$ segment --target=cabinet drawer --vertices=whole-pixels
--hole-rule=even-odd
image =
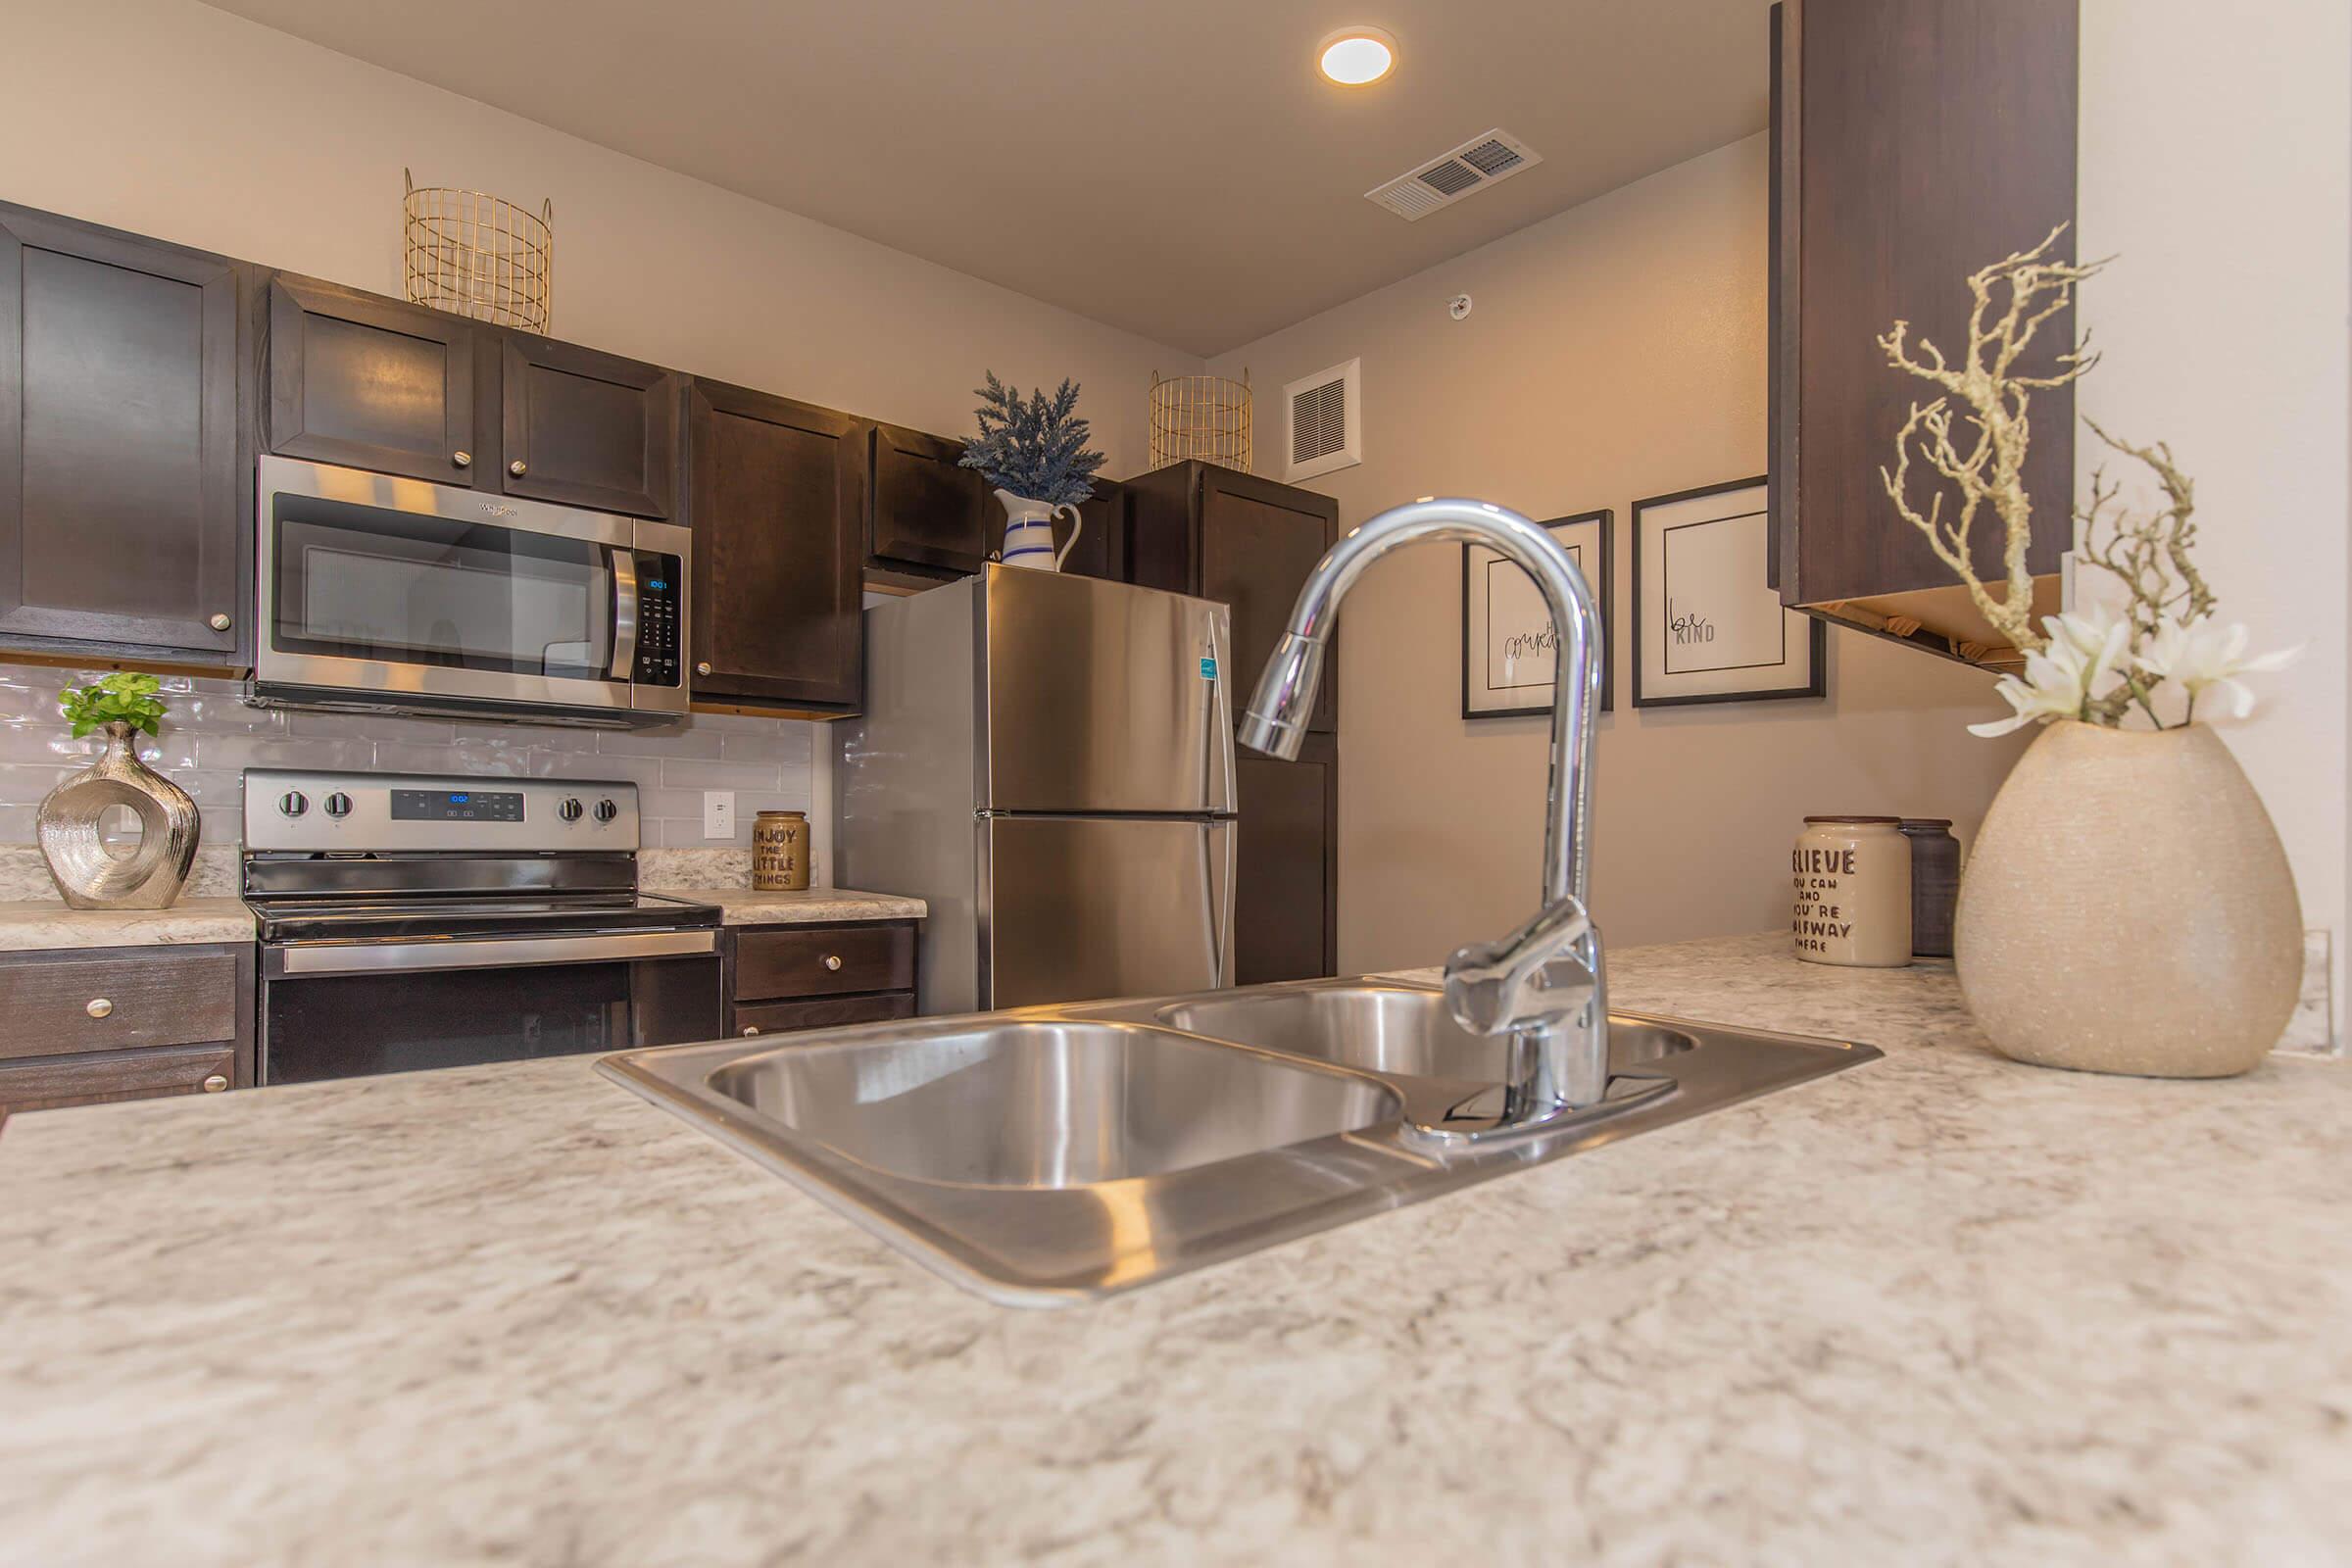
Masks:
[[[850,993],[912,989],[914,982],[915,934],[910,924],[779,929],[744,929],[738,935],[735,998],[754,1000],[828,996]]]
[[[235,1082],[235,1051],[230,1044],[48,1058],[0,1064],[0,1114],[69,1105],[204,1092],[212,1086],[224,1089]]]
[[[0,1059],[234,1040],[239,1036],[237,958],[228,953],[185,954],[158,948],[131,957],[0,964],[0,1013],[9,1023],[0,1034]]]
[[[903,991],[877,995],[738,1004],[734,1010],[734,1030],[739,1035],[766,1035],[908,1018],[914,1015],[914,994]]]

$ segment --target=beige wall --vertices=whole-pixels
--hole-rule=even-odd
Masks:
[[[1805,812],[1862,811],[1953,816],[1971,833],[2020,746],[1970,738],[1962,725],[2000,712],[1984,676],[1847,632],[1832,631],[1827,699],[1639,710],[1630,709],[1630,504],[1634,499],[1762,472],[1765,465],[1766,160],[1761,136],[1689,162],[1231,354],[1211,366],[1268,388],[1361,354],[1366,462],[1310,483],[1340,498],[1344,525],[1422,493],[1472,494],[1543,517],[1605,507],[1617,511],[1616,701],[1599,737],[1594,903],[1613,942],[1653,942],[1782,925],[1788,918],[1787,850]],[[1383,563],[1363,578],[1343,611],[1342,968],[1429,963],[1468,937],[1497,935],[1536,906],[1545,767],[1544,719],[1460,719],[1460,566],[1453,547],[1422,547]],[[1279,455],[1281,409],[1267,409],[1260,453]],[[1446,301],[1463,291],[1476,301],[1468,320],[1449,320]]]
[[[949,434],[964,432],[984,368],[1024,385],[1075,375],[1114,474],[1142,465],[1150,372],[1194,368],[1197,360],[1135,336],[185,0],[63,0],[10,7],[0,64],[0,197],[378,291],[399,294],[401,177],[482,188],[532,204],[553,198],[556,235],[555,335],[794,397]]]
[[[2285,839],[2310,926],[2335,932],[2337,1023],[2342,1028],[2347,884],[2347,607],[2352,358],[2346,352],[2352,298],[2352,11],[2340,0],[2274,0],[2255,26],[2244,12],[2189,0],[2083,0],[2080,214],[2082,254],[2119,256],[2109,270],[2084,287],[2082,315],[2105,358],[2081,390],[2081,408],[2127,440],[2168,439],[2198,488],[2199,557],[2227,619],[2249,624],[2261,649],[2303,643],[2306,656],[2289,673],[2254,679],[2263,701],[2251,721],[2223,729]],[[2087,435],[2081,445],[2082,486],[2102,453]]]

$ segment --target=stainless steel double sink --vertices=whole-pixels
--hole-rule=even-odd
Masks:
[[[761,1162],[952,1281],[1004,1304],[1054,1305],[1124,1290],[1663,1126],[1878,1057],[1865,1046],[1612,1013],[1610,1099],[1542,1133],[1489,1145],[1437,1149],[1404,1135],[1407,1110],[1424,1120],[1491,1115],[1500,1097],[1509,1041],[1463,1032],[1435,989],[1383,980],[1325,980],[1173,998],[1067,1005],[854,1027],[789,1043],[733,1041],[630,1052],[603,1059],[599,1069]]]

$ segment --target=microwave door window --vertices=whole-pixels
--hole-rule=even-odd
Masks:
[[[273,645],[285,652],[576,679],[600,678],[612,640],[612,581],[604,546],[486,525],[378,512],[332,503],[313,503],[307,514],[279,514]]]

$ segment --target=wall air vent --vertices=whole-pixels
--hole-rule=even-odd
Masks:
[[[1369,199],[1409,221],[1421,218],[1543,161],[1541,155],[1499,128],[1481,135],[1417,169],[1365,193]]]
[[[1356,359],[1288,384],[1284,389],[1288,415],[1288,463],[1285,477],[1290,480],[1308,478],[1361,463],[1360,359]]]

